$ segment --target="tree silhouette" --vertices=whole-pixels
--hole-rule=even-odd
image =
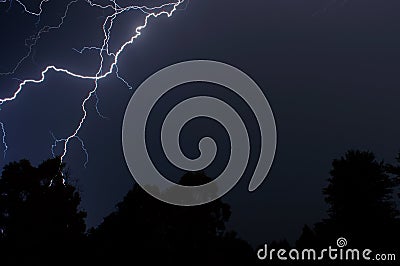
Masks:
[[[387,172],[387,166],[382,162],[376,161],[374,154],[370,152],[352,151],[348,151],[343,158],[334,160],[332,164],[331,176],[328,180],[329,184],[323,191],[326,201],[329,205],[328,214],[328,218],[315,225],[313,231],[308,227],[304,227],[303,232],[300,238],[297,242],[297,246],[302,247],[326,247],[335,243],[335,240],[340,237],[345,237],[353,247],[378,248],[393,248],[399,246],[398,235],[399,237],[399,213],[396,207],[393,195],[393,191],[397,184],[396,179]]]
[[[0,238],[2,258],[2,264],[21,265],[61,265],[69,261],[69,256],[65,256],[66,252],[77,249],[83,239],[85,230],[85,224],[84,220],[86,213],[79,210],[80,197],[74,186],[66,182],[62,173],[65,164],[60,164],[60,158],[45,161],[37,167],[32,166],[29,161],[25,160],[11,163],[5,166],[0,181]]]
[[[106,217],[101,225],[90,232],[90,239],[94,254],[102,254],[96,258],[102,262],[111,265],[125,265],[130,261],[141,261],[146,264],[160,263],[166,265],[172,264],[177,265],[221,265],[237,263],[241,261],[249,263],[254,259],[252,250],[247,243],[237,238],[235,233],[227,231],[225,225],[230,216],[230,207],[220,200],[194,207],[184,207],[169,205],[158,200],[149,195],[136,184],[122,202],[117,205],[117,211]],[[201,172],[185,174],[179,183],[183,185],[195,185],[207,183],[211,180]]]
[[[395,180],[394,182],[398,185],[400,185],[400,153],[399,153],[396,159],[398,165],[388,164],[387,167],[387,172],[395,176]],[[400,197],[400,192],[398,189],[398,197]]]

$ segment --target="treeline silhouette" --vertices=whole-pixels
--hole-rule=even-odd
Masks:
[[[299,239],[295,242],[298,249],[313,248],[320,251],[329,247],[338,248],[336,240],[344,237],[347,241],[343,249],[372,250],[371,261],[361,260],[357,262],[353,261],[342,261],[336,260],[335,263],[349,265],[368,264],[377,265],[373,255],[379,254],[395,254],[397,262],[393,261],[386,261],[380,263],[398,265],[400,242],[400,223],[399,210],[396,204],[399,196],[400,172],[400,166],[377,161],[373,153],[350,150],[342,158],[333,160],[328,186],[323,189],[325,200],[329,207],[327,218],[311,226],[305,225]],[[400,164],[400,155],[396,160]]]
[[[152,197],[136,184],[117,206],[115,211],[106,217],[98,227],[87,230],[85,223],[86,212],[79,207],[81,200],[78,190],[71,182],[59,158],[50,159],[35,167],[26,160],[10,163],[4,167],[0,181],[0,265],[151,265],[155,264],[170,265],[226,265],[279,264],[284,262],[267,260],[259,261],[256,254],[258,248],[254,249],[245,241],[238,237],[235,231],[227,230],[226,225],[231,214],[230,206],[220,200],[194,207],[182,207],[166,204]],[[337,237],[345,237],[349,242],[349,246],[356,248],[367,248],[393,252],[400,247],[400,219],[396,201],[399,192],[400,178],[400,155],[397,159],[398,164],[392,165],[377,161],[371,152],[349,151],[341,158],[333,161],[327,186],[323,191],[326,202],[329,206],[327,218],[312,225],[305,225],[303,231],[293,247],[286,240],[269,242],[269,248],[311,248],[320,249],[335,245]],[[183,185],[197,185],[206,183],[211,180],[202,172],[186,173],[178,182]]]

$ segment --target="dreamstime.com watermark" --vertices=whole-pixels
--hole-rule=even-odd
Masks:
[[[289,260],[296,261],[314,261],[318,260],[345,261],[396,261],[396,253],[376,253],[369,249],[345,248],[347,245],[347,240],[341,236],[336,242],[336,247],[328,246],[328,248],[320,250],[312,249],[293,249],[287,250],[282,248],[280,249],[269,249],[266,243],[263,248],[260,248],[257,252],[257,256],[259,260],[278,260],[285,261]]]
[[[204,95],[189,98],[177,104],[169,111],[162,124],[161,133],[161,144],[166,157],[170,163],[185,171],[196,171],[203,170],[213,162],[217,152],[217,145],[211,137],[203,137],[198,144],[200,156],[194,159],[187,158],[181,150],[179,140],[180,133],[185,124],[193,119],[203,117],[215,120],[224,127],[229,136],[231,147],[229,160],[225,168],[219,176],[209,183],[198,186],[183,186],[170,181],[162,175],[154,165],[149,155],[146,140],[146,133],[147,121],[154,106],[167,92],[180,85],[193,82],[203,82],[216,84],[224,87],[237,95],[249,106],[257,121],[260,134],[260,150],[259,158],[248,187],[249,191],[254,191],[263,181],[267,175],[274,159],[277,135],[275,121],[271,108],[262,90],[247,74],[232,66],[224,63],[206,60],[193,60],[171,65],[157,72],[144,81],[136,90],[127,106],[123,122],[122,135],[123,150],[126,162],[131,173],[136,181],[144,190],[157,199],[174,205],[187,206],[201,205],[210,202],[219,198],[232,189],[246,170],[250,155],[250,141],[246,125],[234,108],[221,99]]]

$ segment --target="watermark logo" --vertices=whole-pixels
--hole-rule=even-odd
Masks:
[[[346,238],[340,237],[339,237],[336,242],[336,243],[339,248],[343,248],[343,247],[347,246],[347,242]]]
[[[249,191],[254,191],[263,181],[267,175],[274,159],[277,137],[275,121],[271,108],[264,94],[257,84],[246,74],[237,68],[220,62],[203,60],[181,62],[167,67],[152,75],[139,86],[130,100],[124,116],[122,132],[122,139],[124,155],[129,169],[134,178],[142,188],[157,199],[174,205],[189,206],[204,204],[219,198],[232,189],[242,176],[247,166],[250,153],[250,140],[245,124],[234,108],[221,100],[210,96],[198,96],[186,99],[173,107],[169,112],[162,124],[161,133],[161,140],[163,151],[170,162],[177,167],[186,171],[197,171],[205,168],[212,163],[216,155],[217,147],[213,139],[209,137],[202,138],[199,142],[200,157],[193,159],[187,158],[182,152],[179,145],[179,137],[181,130],[186,123],[195,118],[204,117],[214,119],[222,125],[228,133],[231,146],[230,158],[225,168],[217,178],[206,184],[198,186],[184,186],[171,182],[161,174],[153,164],[148,153],[145,136],[147,120],[153,107],[164,94],[176,87],[183,84],[193,82],[205,82],[221,85],[239,95],[251,109],[257,120],[261,136],[261,149],[256,167],[248,187]]]
[[[268,245],[266,244],[256,252],[259,260],[279,260],[284,261],[288,260],[297,261],[310,261],[320,260],[328,261],[326,260],[334,261],[338,260],[343,261],[396,261],[396,254],[392,253],[375,253],[370,249],[365,249],[361,250],[356,248],[345,248],[348,244],[347,239],[343,237],[339,237],[336,242],[337,247],[330,247],[319,250],[310,248],[301,250],[297,249],[268,249]]]

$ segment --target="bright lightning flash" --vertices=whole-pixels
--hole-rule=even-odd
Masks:
[[[97,73],[93,76],[89,76],[74,72],[64,68],[60,68],[55,65],[49,65],[41,71],[41,77],[38,79],[31,79],[21,80],[19,84],[12,95],[0,99],[0,107],[15,100],[25,88],[32,84],[43,83],[50,72],[60,72],[66,75],[79,79],[92,80],[95,85],[81,103],[82,112],[82,116],[75,129],[72,130],[71,134],[63,138],[57,138],[51,133],[54,139],[51,149],[53,156],[57,156],[54,151],[57,145],[62,145],[63,149],[60,157],[62,163],[67,153],[70,141],[75,139],[80,142],[82,149],[86,156],[85,166],[87,165],[89,156],[83,140],[79,137],[79,133],[87,118],[86,104],[94,96],[96,100],[96,109],[98,114],[103,117],[98,110],[97,105],[99,100],[97,96],[98,85],[98,81],[107,77],[113,74],[129,88],[131,88],[127,81],[119,75],[118,62],[119,58],[124,50],[138,38],[147,26],[150,19],[165,15],[170,17],[185,0],[176,0],[172,2],[153,7],[132,5],[123,7],[118,4],[116,0],[109,0],[109,4],[103,5],[91,0],[82,0],[91,7],[111,11],[111,15],[106,16],[102,25],[103,37],[101,46],[95,47],[84,47],[80,50],[74,49],[77,53],[83,53],[89,50],[97,51],[100,58]],[[117,50],[113,52],[109,50],[109,42],[115,19],[122,14],[133,10],[137,10],[142,12],[145,16],[141,25],[135,28],[132,35],[128,37],[126,42],[119,46]],[[8,72],[4,73],[0,73],[0,75],[13,75],[23,62],[31,56],[34,47],[42,35],[50,31],[58,29],[62,26],[71,6],[80,1],[78,0],[72,0],[66,7],[65,11],[58,25],[50,26],[44,26],[34,35],[29,38],[28,53],[18,61],[18,63]],[[51,0],[41,0],[39,7],[39,11],[36,12],[28,9],[26,5],[19,0],[14,1],[21,6],[25,12],[29,15],[38,17],[39,22],[45,6]],[[6,141],[6,132],[4,123],[0,121],[0,127],[2,135],[2,143],[4,147],[4,157],[8,148]],[[9,2],[10,9],[13,2],[12,0],[0,0],[0,3],[4,3]],[[104,66],[105,58],[112,59],[108,66]]]

